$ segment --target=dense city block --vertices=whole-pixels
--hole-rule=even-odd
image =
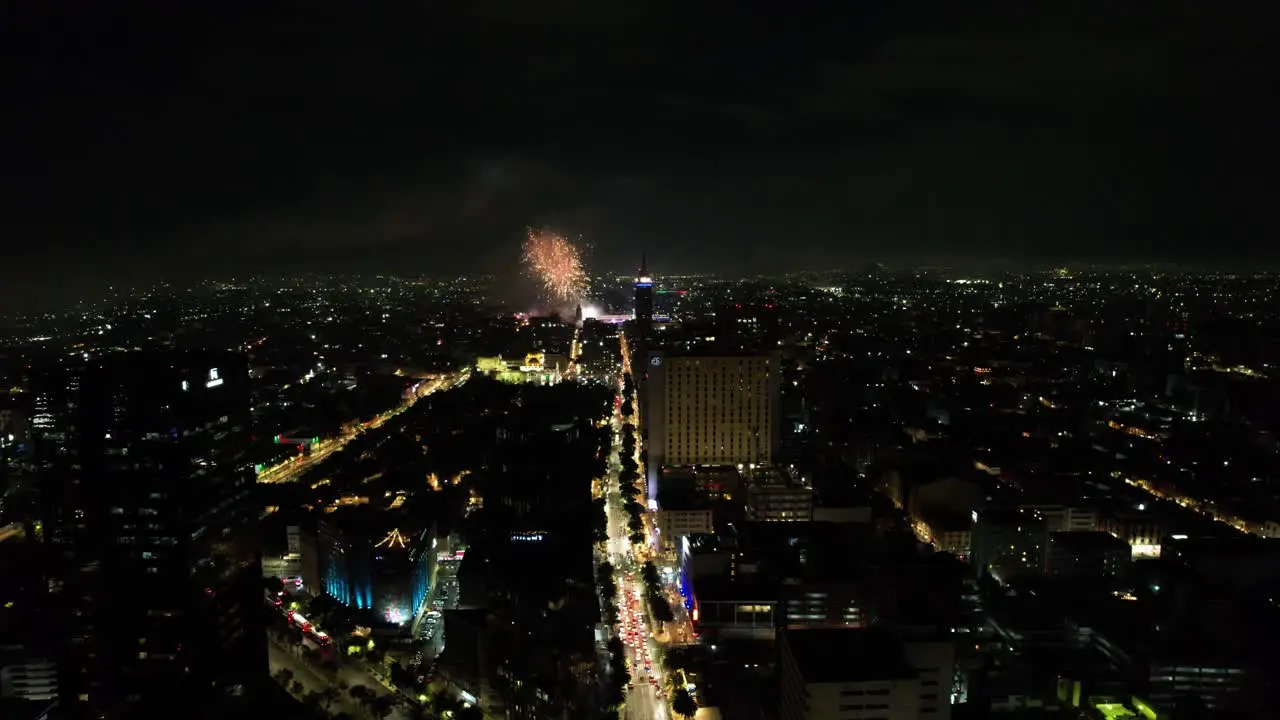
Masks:
[[[1280,523],[1275,372],[1280,355],[1273,277],[1092,269],[990,275],[883,270],[746,279],[655,275],[645,266],[633,277],[588,277],[572,307],[532,314],[493,300],[491,280],[303,277],[228,282],[109,298],[62,314],[9,318],[0,377],[0,450],[4,471],[0,629],[4,713],[7,717],[154,717],[179,704],[201,718],[243,712],[302,718],[891,718],[1267,718],[1272,711]]]

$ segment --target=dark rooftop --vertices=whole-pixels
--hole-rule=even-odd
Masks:
[[[1027,526],[1037,525],[1044,526],[1044,520],[1035,512],[1029,509],[1023,509],[1007,507],[991,507],[979,511],[978,524],[989,527],[994,526],[1022,525]]]
[[[19,698],[0,698],[0,716],[8,720],[36,720],[42,717],[46,717],[51,708],[51,702],[31,701]]]
[[[660,479],[658,495],[661,509],[682,511],[691,510],[705,510],[711,507],[710,500],[695,490],[690,483],[677,480]]]
[[[820,629],[788,630],[783,633],[784,643],[806,683],[831,683],[864,682],[912,678],[918,674],[907,660],[900,639],[890,632],[874,628],[850,629]]]
[[[1050,537],[1051,544],[1057,546],[1066,546],[1075,550],[1114,550],[1127,551],[1129,547],[1128,543],[1107,532],[1099,531],[1067,531],[1053,533]]]
[[[761,582],[743,578],[732,579],[711,576],[703,578],[699,578],[694,589],[695,595],[699,603],[716,601],[723,602],[775,602],[779,596],[779,586],[775,583]]]
[[[718,535],[698,533],[687,536],[691,554],[717,553],[724,549],[724,545]]]

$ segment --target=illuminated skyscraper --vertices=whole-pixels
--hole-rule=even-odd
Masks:
[[[663,466],[772,464],[779,441],[779,392],[780,360],[776,354],[734,355],[670,354],[652,352],[648,355],[645,386],[649,460],[648,475],[651,498],[656,491],[656,479]]]
[[[31,432],[35,471],[40,490],[40,536],[47,563],[51,639],[59,675],[62,711],[70,718],[162,717],[183,706],[216,707],[223,698],[248,695],[257,682],[267,679],[266,642],[262,624],[260,551],[256,530],[259,509],[253,501],[255,474],[247,454],[251,440],[247,360],[227,353],[138,353],[117,354],[46,368],[32,377],[33,409]]]
[[[646,259],[642,254],[642,262],[639,274],[636,279],[634,288],[635,298],[635,319],[646,324],[651,323],[653,318],[653,281],[647,270]]]
[[[30,490],[21,469],[26,461],[30,446],[28,438],[26,415],[22,410],[14,407],[0,406],[0,524],[7,524],[12,521],[25,521],[29,518],[26,510],[29,505]]]
[[[395,528],[388,532],[378,529],[388,520],[369,508],[351,507],[326,516],[319,523],[319,561],[323,591],[352,609],[369,610],[386,621],[397,624],[409,623],[423,608],[435,569],[436,532],[433,525],[429,530],[405,531]]]

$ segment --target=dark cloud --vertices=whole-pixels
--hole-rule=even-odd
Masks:
[[[598,263],[631,264],[640,244],[673,267],[781,267],[907,257],[1136,257],[1199,260],[1229,248],[1239,257],[1270,258],[1268,200],[1274,163],[1272,48],[1265,34],[1277,10],[1272,3],[838,3],[825,10],[767,2],[478,1],[462,3],[269,3],[241,16],[221,6],[182,2],[144,11],[130,4],[15,4],[1,41],[11,108],[0,121],[10,145],[0,177],[6,279],[56,278],[315,267],[449,271],[500,267],[513,261],[523,226],[548,224],[592,238]]]

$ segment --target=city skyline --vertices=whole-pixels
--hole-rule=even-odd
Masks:
[[[749,2],[670,0],[378,0],[359,4],[5,3],[0,24],[0,136],[8,140],[0,178],[0,716],[5,720],[216,720],[251,715],[283,720],[1036,720],[1275,720],[1280,614],[1280,252],[1271,204],[1276,168],[1280,4],[1258,0],[1217,3]]]
[[[1273,275],[1108,271],[999,274],[871,271],[772,279],[680,278],[677,292],[656,291],[639,271],[657,271],[647,252],[634,272],[596,278],[594,288],[619,313],[599,319],[514,312],[495,277],[426,282],[380,277],[271,277],[123,296],[92,309],[28,319],[0,338],[0,573],[2,703],[37,716],[53,702],[130,717],[130,708],[160,697],[115,668],[170,673],[169,645],[217,684],[207,715],[268,706],[287,720],[409,720],[419,714],[657,720],[700,711],[822,720],[846,707],[894,720],[982,716],[1017,694],[1091,720],[1146,717],[1269,719],[1280,498],[1276,454],[1280,322]],[[557,244],[543,268],[549,280],[578,280],[573,254]],[[220,663],[213,632],[233,636],[256,665]],[[1064,685],[1002,672],[1052,648],[1036,660]],[[173,635],[164,623],[171,606],[201,615]]]

